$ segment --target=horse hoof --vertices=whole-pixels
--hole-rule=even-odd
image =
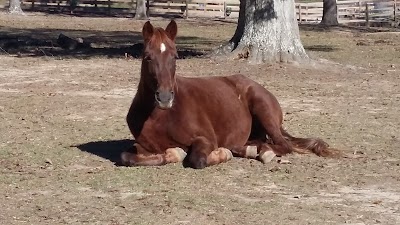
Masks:
[[[258,150],[257,146],[247,146],[246,149],[245,157],[248,158],[254,159],[257,158],[258,155],[257,150]]]
[[[133,154],[128,152],[122,152],[121,155],[121,164],[125,166],[132,166],[133,164],[131,160]]]
[[[272,159],[277,155],[272,151],[267,151],[265,152],[259,156],[261,162],[265,164],[266,163],[268,163],[272,161]]]
[[[219,148],[211,152],[207,158],[207,164],[210,165],[214,165],[226,162],[232,159],[233,158],[233,154],[232,153],[229,149],[223,148]]]
[[[206,167],[207,165],[207,160],[205,158],[201,158],[199,159],[194,163],[193,163],[192,167],[195,169],[202,169]]]
[[[184,160],[187,155],[187,154],[182,148],[176,147],[174,148],[168,148],[166,151],[166,155],[168,163],[172,163],[181,162]]]
[[[218,148],[221,150],[225,153],[226,157],[225,163],[226,162],[232,159],[233,158],[233,154],[232,153],[229,149],[225,148]]]

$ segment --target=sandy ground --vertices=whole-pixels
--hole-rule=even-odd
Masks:
[[[234,159],[227,163],[201,170],[186,169],[179,164],[160,167],[132,168],[115,166],[120,152],[133,143],[125,121],[125,117],[139,80],[140,60],[125,57],[126,47],[139,42],[142,21],[120,18],[80,18],[39,14],[18,17],[0,14],[0,43],[2,54],[0,58],[0,224],[239,224],[400,224],[400,154],[400,114],[400,34],[396,32],[377,32],[346,28],[324,29],[308,26],[301,29],[303,44],[314,61],[312,65],[250,65],[245,60],[228,61],[189,56],[204,53],[226,40],[232,35],[236,25],[230,22],[198,20],[178,20],[180,31],[178,41],[181,51],[189,52],[187,58],[178,60],[178,74],[186,76],[226,75],[240,72],[259,82],[277,96],[285,113],[285,127],[296,136],[315,136],[323,138],[333,146],[360,158],[354,159],[328,159],[310,155],[291,155],[284,157],[291,164],[280,164],[275,161],[265,165],[253,160]],[[53,44],[60,32],[94,42],[97,50],[85,52],[67,52]],[[167,25],[167,20],[158,19],[153,21],[156,25]]]

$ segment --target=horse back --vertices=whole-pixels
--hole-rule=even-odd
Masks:
[[[252,116],[248,106],[249,102],[246,95],[246,89],[252,85],[251,80],[241,75],[232,75],[234,76],[197,78],[177,77],[176,101],[172,111],[174,119],[182,123],[186,123],[188,127],[184,129],[198,136],[205,136],[218,145],[217,147],[223,146],[226,147],[242,145],[246,142],[250,134],[252,121]]]

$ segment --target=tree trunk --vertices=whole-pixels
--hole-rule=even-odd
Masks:
[[[13,14],[17,14],[22,15],[24,14],[21,8],[21,1],[19,0],[10,0],[9,11],[9,13]]]
[[[323,0],[323,15],[321,23],[322,25],[331,26],[336,26],[339,24],[338,21],[337,8],[337,4],[336,0]]]
[[[135,19],[147,19],[147,15],[146,0],[137,0],[136,5]]]
[[[309,59],[300,40],[299,30],[295,12],[295,7],[294,0],[240,0],[240,7],[238,25],[235,33],[231,40],[225,45],[221,46],[216,52],[218,54],[226,54],[231,55],[235,58],[246,58],[252,63],[260,63],[267,62],[271,63],[278,62],[304,61]]]

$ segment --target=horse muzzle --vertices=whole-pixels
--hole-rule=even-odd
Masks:
[[[172,91],[157,91],[155,94],[155,99],[159,108],[164,109],[168,109],[172,107],[174,98],[174,92]]]

